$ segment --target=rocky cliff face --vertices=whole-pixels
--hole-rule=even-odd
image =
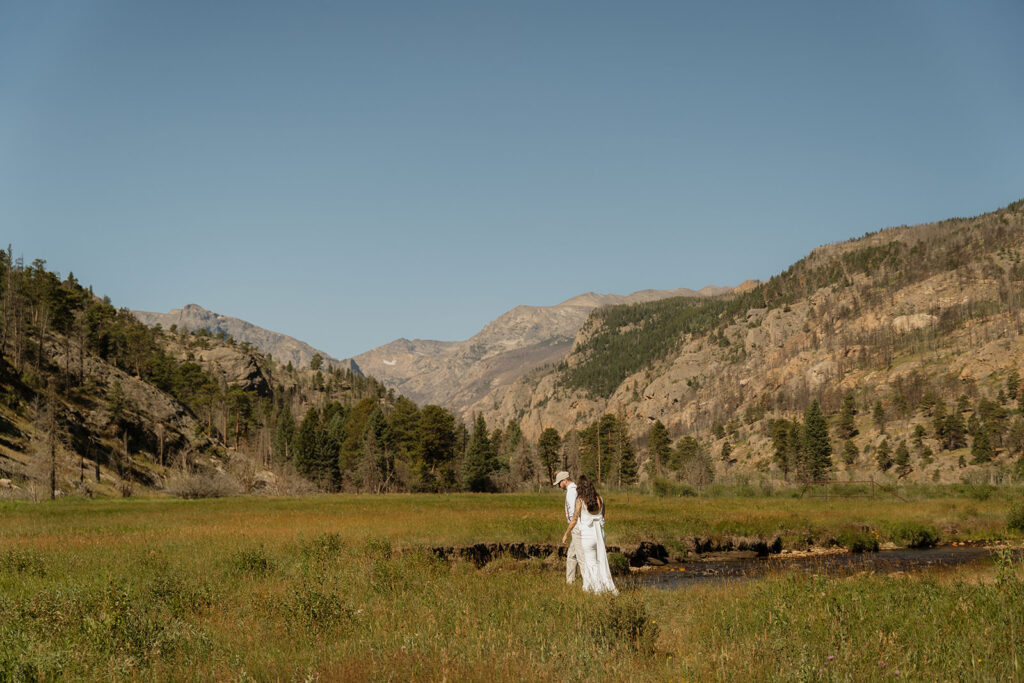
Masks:
[[[354,357],[355,362],[369,374],[420,404],[432,403],[445,406],[468,421],[473,411],[493,406],[493,397],[536,369],[560,362],[570,350],[574,339],[591,312],[597,307],[652,301],[677,296],[708,296],[727,292],[730,288],[708,287],[698,291],[686,289],[666,290],[644,290],[627,296],[586,293],[553,306],[518,306],[491,322],[470,339],[458,342],[400,339]]]
[[[674,438],[693,434],[714,455],[720,475],[771,472],[774,447],[767,433],[770,419],[799,417],[812,399],[834,415],[845,392],[854,394],[860,407],[859,433],[852,441],[859,455],[850,466],[842,465],[850,477],[891,476],[877,471],[872,453],[885,438],[893,448],[922,424],[929,435],[915,450],[940,452],[926,411],[913,402],[929,391],[951,405],[964,395],[974,407],[981,398],[995,398],[1014,371],[1024,374],[1024,256],[1024,203],[1019,202],[1006,209],[972,219],[884,230],[864,238],[819,248],[791,270],[796,278],[831,280],[791,303],[748,308],[710,328],[707,334],[680,336],[677,349],[624,379],[607,398],[564,387],[564,373],[551,367],[494,390],[466,409],[483,414],[489,425],[502,425],[515,418],[528,438],[536,438],[544,428],[553,427],[561,432],[584,427],[608,412],[624,417],[636,442],[642,447],[651,424],[660,419]],[[953,455],[915,463],[911,479],[957,481],[974,471],[971,453],[966,448]],[[885,432],[870,419],[871,408],[879,400],[890,424]],[[1016,455],[1015,445],[1000,441],[998,462],[1009,463]],[[585,329],[575,340],[574,349],[582,348],[588,336],[601,330]],[[726,440],[734,448],[731,460],[716,458]],[[587,360],[575,351],[566,358],[569,367]],[[756,285],[734,290],[735,296],[756,290]],[[728,426],[726,436],[716,436],[714,426]]]
[[[57,367],[80,367],[86,379],[82,389],[88,400],[83,402],[58,400],[55,410],[55,424],[58,430],[56,468],[61,495],[73,492],[113,495],[127,482],[144,487],[161,487],[168,470],[184,465],[214,467],[216,445],[199,427],[201,421],[179,402],[150,384],[91,355],[79,359],[66,345],[51,340],[46,345],[47,355]],[[0,421],[6,428],[0,442],[0,475],[27,480],[26,486],[39,488],[34,495],[46,497],[45,485],[49,476],[47,408],[43,400],[33,409],[42,416],[34,420],[27,419],[23,410],[4,409]],[[126,429],[117,427],[111,411],[111,398],[116,392],[122,397],[124,411],[121,420]],[[150,458],[128,458],[123,455],[125,439],[133,453],[147,452]]]
[[[248,342],[261,352],[270,355],[283,365],[289,363],[298,368],[308,367],[314,355],[319,354],[328,365],[360,373],[359,367],[350,360],[341,361],[295,338],[259,327],[241,319],[222,315],[205,309],[195,304],[189,304],[181,309],[175,309],[167,313],[156,313],[141,311],[133,311],[134,315],[145,324],[151,326],[160,325],[166,330],[175,324],[179,330],[197,331],[203,328],[213,334],[225,333],[239,342]]]

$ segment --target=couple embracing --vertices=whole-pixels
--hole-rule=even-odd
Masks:
[[[565,514],[568,526],[562,538],[563,545],[570,539],[567,553],[566,580],[568,584],[574,583],[577,565],[582,576],[584,591],[596,593],[609,592],[618,593],[612,579],[605,546],[604,519],[605,504],[592,483],[585,475],[581,475],[578,482],[571,481],[568,472],[561,471],[556,474],[553,484],[565,490]]]

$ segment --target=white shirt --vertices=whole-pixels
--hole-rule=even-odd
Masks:
[[[575,483],[571,483],[566,487],[565,506],[565,511],[567,523],[571,522],[575,510],[575,506],[577,498],[577,486]],[[576,532],[577,528],[574,528],[574,532]]]

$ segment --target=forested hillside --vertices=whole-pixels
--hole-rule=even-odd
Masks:
[[[613,416],[626,430],[641,463],[640,474],[700,485],[709,479],[778,482],[834,477],[908,481],[1004,480],[1015,475],[1024,443],[1019,376],[1024,370],[1024,202],[982,216],[881,230],[847,242],[820,247],[780,274],[744,292],[708,299],[674,299],[594,310],[563,362],[477,404],[488,420],[518,419],[525,434],[533,436],[552,426],[564,435]],[[654,427],[660,429],[657,448],[649,444]]]
[[[562,453],[550,454],[542,467],[535,446],[524,439],[515,421],[491,430],[481,418],[469,429],[449,411],[436,405],[419,406],[372,379],[328,363],[315,354],[307,367],[279,363],[225,334],[145,326],[130,312],[78,283],[73,273],[63,277],[38,260],[27,266],[9,250],[0,254],[0,497],[123,496],[158,493],[192,497],[247,493],[298,493],[317,490],[382,492],[399,491],[511,490],[541,486]]]

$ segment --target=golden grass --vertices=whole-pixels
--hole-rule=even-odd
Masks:
[[[560,496],[324,496],[298,499],[114,500],[0,505],[0,679],[151,680],[659,680],[816,679],[881,680],[899,672],[921,680],[1020,677],[1016,653],[1024,630],[1021,581],[987,565],[913,577],[864,576],[842,579],[778,576],[752,582],[694,586],[679,590],[629,589],[618,598],[588,596],[562,583],[560,567],[537,561],[497,560],[481,570],[466,563],[445,564],[413,547],[488,541],[556,542],[562,529]],[[660,499],[610,494],[608,533],[612,543],[684,537],[690,533],[785,533],[791,540],[851,523],[867,523],[883,530],[896,519],[956,527],[961,538],[1008,535],[1000,526],[1005,500],[933,499],[910,504],[779,499]],[[391,545],[410,549],[392,554]]]

